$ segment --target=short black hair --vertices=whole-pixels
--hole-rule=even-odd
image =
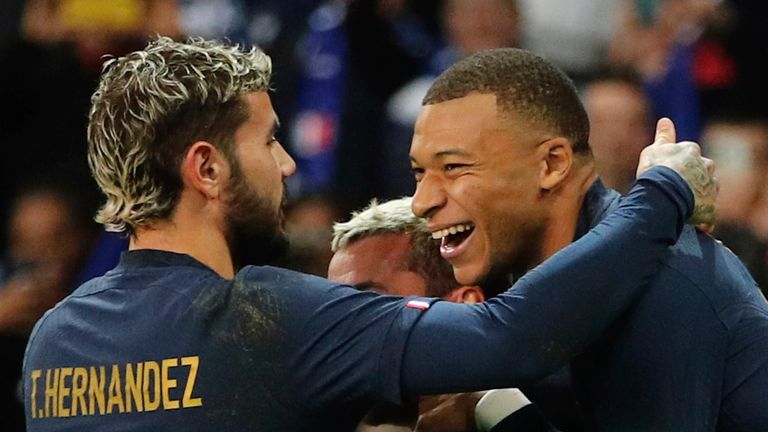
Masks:
[[[484,50],[461,60],[449,68],[436,79],[423,100],[423,106],[465,97],[471,93],[495,94],[500,112],[514,114],[533,125],[544,128],[571,141],[575,153],[589,153],[589,121],[572,80],[559,69],[542,58],[528,51],[515,48],[501,48]]]

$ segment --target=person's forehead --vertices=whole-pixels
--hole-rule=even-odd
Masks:
[[[376,260],[386,259],[387,262],[401,262],[405,263],[410,246],[410,237],[404,233],[380,233],[363,237],[355,240],[348,245],[346,249],[348,254],[358,257],[370,258]]]
[[[500,152],[524,150],[529,146],[520,144],[539,142],[541,137],[548,136],[548,132],[538,127],[533,127],[519,115],[499,108],[496,95],[490,93],[473,93],[465,97],[425,106],[416,125],[410,153],[412,162],[419,164],[427,164],[431,161],[436,162],[448,156],[488,159],[495,159]]]
[[[249,117],[248,122],[258,127],[270,127],[277,122],[277,114],[276,114],[272,104],[271,99],[267,92],[262,91],[260,92],[254,92],[243,95],[243,98],[248,107],[249,113]]]
[[[387,233],[367,236],[355,239],[343,249],[336,252],[332,259],[330,270],[335,274],[345,274],[347,278],[344,283],[358,283],[401,268],[405,268],[407,262],[408,252],[410,245],[409,237],[404,234]]]
[[[416,130],[425,133],[463,129],[473,129],[477,130],[498,128],[500,125],[496,97],[493,93],[472,93],[466,96],[424,106],[416,122]]]
[[[328,275],[331,280],[352,285],[369,285],[369,289],[387,294],[400,295],[424,295],[426,290],[427,282],[421,275],[409,269],[408,262],[411,244],[409,235],[397,233],[382,233],[356,239],[345,248],[337,252],[332,258]]]
[[[425,164],[430,160],[453,154],[469,156],[479,150],[480,143],[490,134],[495,134],[500,131],[496,105],[496,97],[492,94],[472,94],[464,97],[424,106],[418,118],[415,127],[411,150],[411,158]]]

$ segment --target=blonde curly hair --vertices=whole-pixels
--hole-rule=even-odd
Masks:
[[[208,140],[230,158],[234,131],[248,118],[248,109],[242,98],[244,94],[268,90],[271,73],[271,59],[257,47],[243,52],[239,47],[200,38],[190,38],[184,44],[165,37],[159,37],[149,43],[145,49],[106,62],[97,88],[91,99],[88,129],[88,161],[93,175],[106,198],[95,219],[110,231],[126,231],[133,235],[137,228],[169,216],[177,203],[182,189],[180,165],[184,152],[197,140]]]

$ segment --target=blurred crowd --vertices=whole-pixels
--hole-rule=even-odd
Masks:
[[[652,140],[655,118],[670,116],[678,127],[678,139],[700,141],[705,154],[716,160],[721,189],[715,235],[740,256],[762,287],[768,286],[768,84],[768,3],[740,0],[300,0],[3,0],[0,7],[0,139],[9,158],[0,174],[0,394],[1,431],[24,430],[18,383],[23,349],[32,326],[42,314],[81,282],[110,269],[127,243],[122,236],[103,232],[92,220],[101,199],[87,169],[85,129],[90,98],[104,59],[139,49],[153,36],[224,38],[246,46],[257,45],[273,57],[273,101],[282,126],[278,136],[298,163],[298,174],[290,178],[286,225],[293,247],[282,265],[325,276],[330,258],[331,225],[374,198],[387,199],[411,194],[414,189],[408,154],[413,125],[424,93],[435,76],[461,57],[489,47],[521,47],[540,54],[566,71],[580,90],[592,122],[591,144],[603,183],[624,193],[630,188],[640,150]]]

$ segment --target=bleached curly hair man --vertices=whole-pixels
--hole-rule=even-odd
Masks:
[[[248,111],[241,96],[248,93],[268,90],[271,76],[271,59],[256,47],[246,51],[214,41],[192,38],[183,44],[166,37],[157,37],[144,50],[106,61],[98,88],[93,95],[88,127],[88,160],[93,175],[107,199],[95,218],[109,230],[135,233],[137,227],[150,226],[155,221],[169,216],[179,199],[183,187],[179,172],[180,156],[188,145],[200,140],[209,141],[231,159],[234,131],[247,119]]]

